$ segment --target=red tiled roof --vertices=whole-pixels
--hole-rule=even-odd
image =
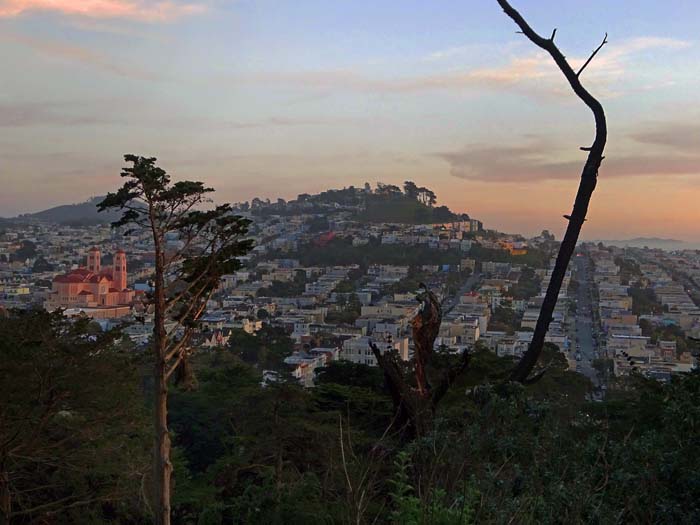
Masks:
[[[80,283],[84,282],[84,278],[80,275],[76,274],[69,274],[65,275],[59,275],[53,278],[53,282],[68,283]]]

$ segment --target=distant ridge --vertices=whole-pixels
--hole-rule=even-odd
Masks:
[[[696,243],[691,243],[681,240],[668,238],[648,237],[635,237],[635,238],[619,240],[608,240],[604,239],[600,240],[583,241],[586,242],[592,242],[596,243],[601,242],[606,245],[621,247],[643,248],[643,247],[664,249],[669,250],[696,249],[697,247]]]
[[[32,220],[57,223],[67,225],[89,225],[110,223],[118,219],[121,213],[112,211],[99,213],[96,207],[98,203],[104,199],[104,196],[95,196],[82,203],[56,206],[39,212],[23,214],[17,217],[17,219]]]

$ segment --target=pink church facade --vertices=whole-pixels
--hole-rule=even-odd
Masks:
[[[89,252],[87,258],[87,266],[79,268],[68,273],[54,277],[52,284],[52,289],[46,301],[46,308],[50,310],[57,308],[109,308],[132,305],[135,292],[127,287],[127,266],[126,255],[124,251],[118,250],[114,255],[112,267],[101,268],[101,253],[97,247],[92,247]]]

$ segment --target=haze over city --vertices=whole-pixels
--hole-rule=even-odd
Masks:
[[[56,205],[78,202],[113,189],[126,152],[152,155],[177,178],[200,179],[217,188],[217,200],[243,201],[254,197],[289,198],[301,193],[378,181],[399,184],[408,179],[435,189],[440,203],[482,219],[488,227],[531,235],[545,228],[561,235],[586,155],[577,148],[590,145],[593,135],[592,120],[548,56],[518,34],[495,2],[329,2],[92,0],[0,0],[0,55],[5,69],[0,89],[1,216],[7,217]],[[670,237],[698,242],[700,222],[697,142],[700,132],[695,102],[700,54],[696,40],[699,5],[693,2],[635,2],[633,9],[621,1],[560,2],[555,10],[541,1],[519,1],[534,28],[560,28],[556,40],[572,63],[579,66],[607,31],[609,42],[583,76],[589,89],[604,103],[610,127],[609,142],[582,238]]]

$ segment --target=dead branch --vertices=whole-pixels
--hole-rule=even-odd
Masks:
[[[567,80],[575,94],[586,104],[593,114],[596,128],[595,137],[582,171],[581,177],[572,212],[557,257],[554,269],[545,296],[530,346],[510,375],[510,380],[522,382],[526,380],[540,357],[546,335],[569,262],[575,249],[582,226],[585,219],[592,194],[596,186],[598,171],[603,158],[603,154],[607,138],[607,128],[604,110],[600,102],[587,91],[579,80],[579,75],[607,41],[606,37],[601,44],[592,54],[578,73],[574,71],[554,42],[553,36],[549,39],[544,38],[534,31],[520,14],[510,4],[507,0],[497,0],[504,12],[516,23],[527,38],[540,48],[548,52]]]
[[[605,35],[601,43],[592,53],[576,74],[577,77],[579,77],[583,71],[588,65],[600,50],[607,42],[607,38],[608,34],[606,32]]]
[[[434,354],[433,347],[439,331],[442,317],[441,305],[436,296],[422,284],[422,291],[417,298],[421,303],[412,320],[413,336],[415,348],[413,362],[413,373],[404,372],[395,353],[390,351],[383,354],[374,342],[369,343],[377,362],[384,372],[385,383],[394,403],[396,427],[404,432],[404,436],[410,438],[421,434],[430,428],[437,405],[461,373],[467,368],[471,356],[466,351],[458,363],[443,370],[437,370],[434,364]],[[431,379],[439,378],[434,387],[429,383]]]

